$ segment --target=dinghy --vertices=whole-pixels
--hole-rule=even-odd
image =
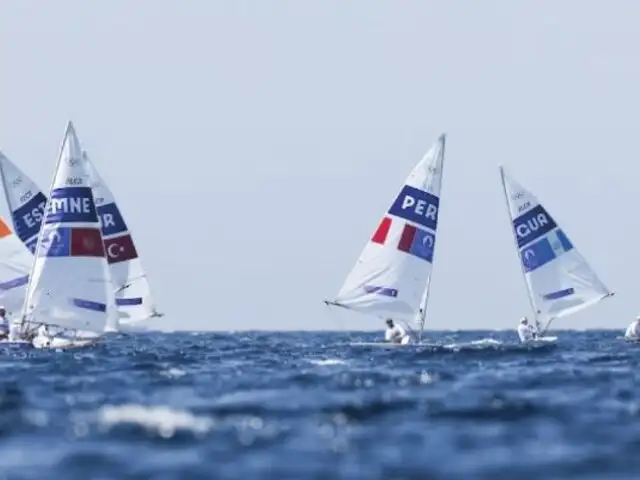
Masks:
[[[95,343],[104,330],[107,318],[107,304],[113,295],[100,226],[91,188],[91,181],[73,125],[69,122],[62,144],[35,251],[35,260],[32,267],[22,311],[21,333],[24,338],[36,328],[39,332],[32,344],[37,348],[67,348],[85,346]],[[41,335],[43,329],[49,330],[47,335]]]
[[[326,304],[381,318],[391,318],[405,326],[412,337],[414,345],[420,343],[425,321],[426,309],[433,266],[445,147],[445,135],[443,134],[410,173],[399,193],[377,227],[345,281],[337,296],[331,300],[325,300]],[[353,342],[352,346],[385,347],[395,348],[405,346],[388,342]]]
[[[501,165],[500,173],[514,240],[527,290],[529,300],[539,332],[536,343],[556,342],[557,336],[545,336],[553,320],[578,312],[599,302],[603,299],[614,295],[600,280],[564,232],[540,203],[537,198],[506,173],[505,169]]]
[[[144,331],[148,320],[154,318],[163,316],[155,307],[146,274],[139,257],[130,231],[116,203],[115,198],[89,158],[85,150],[83,155],[92,183],[92,189],[101,226],[105,250],[115,293],[116,318],[108,322],[107,331],[120,331],[127,332]]]

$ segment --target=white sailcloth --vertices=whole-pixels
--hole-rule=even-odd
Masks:
[[[335,299],[329,303],[379,317],[391,317],[417,329],[422,329],[433,263],[440,197],[446,135],[442,135],[411,172],[401,190],[363,250],[358,260]]]
[[[98,214],[100,220],[106,255],[115,292],[115,300],[118,328],[132,326],[150,318],[162,315],[156,312],[146,274],[143,268],[131,234],[117,205],[114,196],[90,160],[86,152],[84,152],[86,167],[92,180],[92,187]]]
[[[500,167],[501,176],[515,240],[533,311],[545,331],[553,319],[563,317],[588,307],[613,294],[600,280],[563,231],[535,197],[512,178]]]
[[[14,229],[17,235],[30,251],[34,252],[41,225],[47,198],[32,180],[26,175],[0,151],[0,176],[3,184],[4,190]]]
[[[0,303],[5,307],[8,314],[19,315],[21,311],[34,258],[32,254],[22,242],[12,231],[6,223],[4,219],[0,218]]]
[[[107,304],[112,293],[108,267],[98,218],[91,188],[91,183],[79,142],[72,124],[69,122],[62,144],[44,216],[44,223],[38,237],[35,260],[31,274],[23,309],[23,320],[33,325],[42,323],[67,329],[98,334],[103,332],[107,318]]]

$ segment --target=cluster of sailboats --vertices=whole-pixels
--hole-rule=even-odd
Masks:
[[[413,344],[421,342],[425,321],[433,268],[445,151],[445,135],[443,134],[410,173],[403,186],[371,237],[336,297],[325,301],[327,305],[343,308],[381,318],[390,318],[404,325],[411,334]],[[538,343],[556,342],[557,337],[546,335],[552,321],[583,310],[614,294],[606,287],[556,222],[535,196],[509,175],[501,166],[500,173],[515,246],[524,278],[535,324],[540,326],[534,341]],[[360,342],[351,344],[373,346],[399,346],[386,342]]]
[[[162,316],[155,308],[149,284],[130,231],[111,192],[78,140],[73,124],[69,121],[60,149],[51,186],[47,195],[24,173],[0,152],[0,176],[11,218],[13,229],[0,217],[0,300],[8,314],[8,337],[0,341],[0,346],[9,347],[64,348],[91,345],[108,332],[145,330],[150,319]]]

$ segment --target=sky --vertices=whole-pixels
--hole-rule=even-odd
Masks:
[[[638,215],[640,166],[640,3],[620,0],[527,1],[313,0],[138,0],[30,2],[0,1],[0,149],[42,187],[49,187],[66,122],[73,120],[81,142],[114,195],[134,237],[159,309],[167,314],[157,324],[165,330],[230,330],[383,329],[382,320],[327,308],[322,301],[335,295],[406,177],[440,133],[448,133],[435,262],[427,318],[427,329],[511,329],[530,309],[502,193],[498,165],[505,165],[514,178],[536,195],[616,297],[553,324],[572,329],[602,327],[623,329],[639,313],[640,219]],[[6,217],[7,207],[0,201],[0,214]]]

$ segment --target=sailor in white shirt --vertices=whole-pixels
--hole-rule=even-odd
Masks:
[[[640,339],[640,316],[638,316],[628,327],[625,333],[625,338],[630,339]]]
[[[520,323],[517,328],[518,334],[522,343],[528,342],[536,339],[538,332],[537,328],[529,323],[527,317],[522,317]]]
[[[394,324],[393,320],[390,318],[386,320],[387,328],[385,334],[385,341],[398,344],[408,344],[410,340],[410,336],[406,334],[405,330],[399,324]]]

